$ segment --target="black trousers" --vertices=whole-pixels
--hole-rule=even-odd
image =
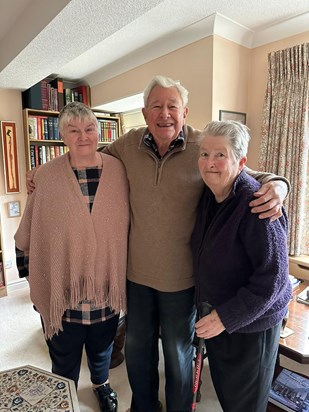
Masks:
[[[88,366],[90,373],[91,383],[98,385],[103,383],[108,379],[109,373],[109,369],[114,338],[117,330],[119,315],[116,315],[104,321],[89,325],[85,325],[74,323],[63,322],[63,331],[60,331],[58,335],[54,335],[51,339],[46,340],[52,362],[52,372],[67,378],[74,380],[77,388],[79,378],[83,348],[85,348]]]
[[[273,379],[278,350],[281,323],[274,327],[265,331],[254,333],[235,333],[229,334],[225,331],[219,335],[205,341],[211,375],[216,392],[221,405],[224,412],[265,412],[267,408],[268,398],[271,385]]]

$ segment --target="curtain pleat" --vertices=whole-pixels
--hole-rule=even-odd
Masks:
[[[268,80],[263,109],[259,168],[288,178],[291,184],[291,192],[285,202],[285,206],[289,217],[289,251],[291,255],[309,254],[309,176],[308,153],[309,141],[308,126],[309,97],[308,93],[309,85],[309,42],[286,49],[268,53]]]

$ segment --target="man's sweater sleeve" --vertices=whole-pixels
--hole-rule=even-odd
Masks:
[[[290,190],[290,183],[288,179],[282,176],[279,176],[272,173],[262,172],[255,171],[245,166],[245,168],[246,172],[256,180],[263,185],[264,184],[269,182],[278,180],[282,181],[286,184],[287,188],[287,194],[289,194]]]

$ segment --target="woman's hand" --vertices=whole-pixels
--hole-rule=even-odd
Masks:
[[[217,336],[225,330],[225,328],[219,317],[219,316],[216,310],[212,310],[210,314],[200,319],[195,325],[197,337],[207,339]]]
[[[288,190],[286,183],[283,181],[278,180],[274,180],[269,182],[262,185],[259,191],[253,194],[258,198],[249,203],[249,206],[252,207],[252,213],[258,213],[260,219],[270,218],[270,221],[273,221],[277,219],[282,216],[282,210],[283,202],[287,196]]]

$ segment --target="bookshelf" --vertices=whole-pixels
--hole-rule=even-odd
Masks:
[[[58,78],[47,78],[42,80],[28,89],[22,92],[23,116],[25,142],[26,170],[30,170],[53,159],[67,152],[67,148],[64,144],[59,135],[58,122],[59,111],[67,104],[74,101],[78,101],[82,102],[90,107],[91,101],[90,88],[88,85],[80,84]],[[120,134],[120,116],[94,110],[94,112],[99,122],[99,128],[100,134],[99,141],[99,145],[105,145],[109,144],[118,138]]]
[[[27,171],[32,169],[39,165],[43,164],[52,159],[65,153],[67,149],[63,142],[60,138],[58,130],[58,118],[59,112],[38,110],[34,109],[23,109],[25,145],[26,167]]]
[[[59,135],[58,126],[58,121],[59,111],[48,111],[36,109],[24,108],[23,113],[25,144],[26,168],[27,171],[50,160],[67,152],[67,148],[64,144]],[[118,138],[120,133],[120,120],[119,116],[113,116],[106,113],[94,112],[99,122],[100,132],[99,145],[105,145],[109,144]]]
[[[107,145],[111,143],[117,139],[120,135],[120,117],[116,115],[111,115],[106,113],[102,113],[95,111],[94,111],[99,123],[99,128],[100,134],[99,141],[99,145]]]

